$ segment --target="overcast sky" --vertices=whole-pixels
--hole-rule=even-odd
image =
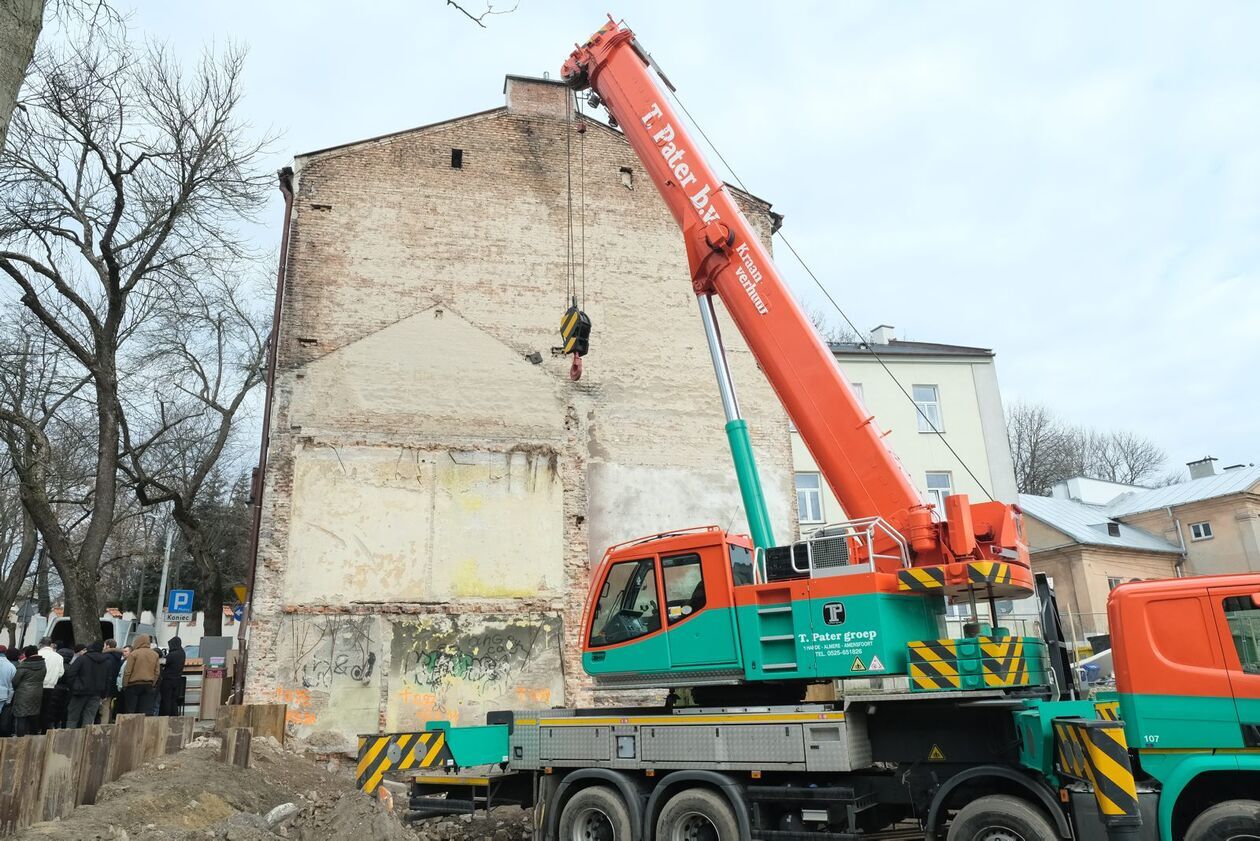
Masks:
[[[646,3],[625,1],[618,9],[678,88],[680,97],[750,189],[786,215],[785,231],[860,328],[891,322],[902,338],[994,347],[1005,400],[1042,401],[1077,423],[1142,432],[1167,449],[1173,465],[1210,454],[1228,463],[1260,461],[1260,53],[1260,4],[861,2]],[[237,40],[250,48],[245,109],[255,126],[283,131],[273,169],[299,153],[499,106],[505,73],[554,76],[573,45],[602,24],[607,3],[522,1],[514,13],[487,18],[484,30],[438,0],[349,4],[342,0],[177,2],[146,0],[136,5],[131,26],[193,57],[204,43]],[[803,298],[822,300],[781,246],[778,264]],[[279,201],[260,237],[273,246],[279,239]]]

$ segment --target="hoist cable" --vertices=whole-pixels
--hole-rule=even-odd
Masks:
[[[952,446],[943,433],[927,415],[869,342],[860,341],[861,332],[804,260],[780,229],[775,233],[788,249],[831,305],[840,315],[858,339],[858,347],[865,350],[872,356],[915,409],[918,416],[925,420],[931,430],[945,446],[990,501],[996,501],[985,484],[980,480],[967,462]],[[676,92],[671,90],[669,94],[714,154],[730,174],[733,180],[747,193],[753,195],[683,103]]]
[[[587,131],[587,124],[583,115],[581,102],[578,98],[577,107],[580,135],[580,173],[579,177],[580,185],[580,244],[581,254],[580,258],[581,290],[580,303],[583,309],[585,305],[585,271],[586,267],[585,248],[585,153],[585,142]]]
[[[575,297],[573,257],[574,250],[572,176],[572,158],[571,139],[573,124],[573,96],[571,92],[566,98],[566,119],[565,128],[566,150],[566,212],[567,218],[566,265],[565,308],[569,307]]]

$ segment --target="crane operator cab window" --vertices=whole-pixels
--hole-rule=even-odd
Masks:
[[[589,644],[593,647],[612,645],[632,640],[659,630],[661,626],[653,558],[640,560],[620,562],[612,566],[605,580],[593,614]]]
[[[664,584],[667,618],[671,625],[681,622],[704,607],[706,600],[704,583],[699,554],[690,554],[662,558],[662,571]]]
[[[754,583],[753,554],[748,548],[730,543],[729,548],[731,561],[732,581],[735,586],[750,585]]]

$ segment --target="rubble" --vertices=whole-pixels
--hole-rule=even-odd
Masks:
[[[401,822],[406,802],[402,787],[393,801],[395,815],[379,797],[364,796],[354,788],[353,763],[313,759],[302,741],[283,746],[270,737],[252,740],[250,769],[240,769],[218,762],[219,739],[201,735],[180,752],[145,765],[102,787],[95,805],[81,806],[65,819],[37,824],[13,836],[20,841],[224,841],[327,841],[337,839],[384,841],[521,841],[528,838],[532,811],[513,807],[495,808],[491,813],[426,819],[410,827]]]

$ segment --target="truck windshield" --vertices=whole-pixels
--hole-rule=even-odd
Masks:
[[[1224,599],[1224,609],[1229,628],[1244,672],[1252,674],[1260,674],[1260,612],[1252,596],[1231,596]]]
[[[589,643],[592,647],[610,645],[627,641],[660,629],[660,612],[658,603],[653,558],[616,563],[612,566],[606,578],[593,614]]]

